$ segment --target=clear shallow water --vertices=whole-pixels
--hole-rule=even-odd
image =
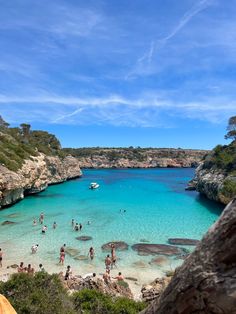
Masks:
[[[125,241],[130,245],[139,243],[141,239],[145,239],[152,243],[166,243],[169,237],[184,237],[200,239],[210,226],[218,217],[222,210],[221,206],[204,198],[199,197],[198,193],[183,190],[187,183],[193,176],[194,169],[133,169],[131,170],[83,170],[84,176],[80,179],[49,187],[46,191],[34,196],[30,196],[10,208],[0,211],[0,224],[7,219],[18,223],[14,225],[0,226],[0,245],[5,253],[5,260],[18,262],[22,260],[36,265],[41,261],[49,270],[59,271],[65,269],[57,265],[60,247],[64,243],[71,247],[79,249],[81,254],[87,255],[90,245],[95,248],[96,258],[92,263],[87,261],[77,261],[67,255],[65,265],[71,264],[77,273],[95,271],[99,272],[103,271],[105,253],[101,251],[101,245],[110,241]],[[138,277],[141,271],[133,267],[133,262],[144,261],[147,265],[141,272],[143,277],[153,276],[153,272],[158,273],[182,261],[170,259],[169,264],[162,267],[152,266],[148,264],[152,256],[139,256],[130,248],[125,252],[117,252],[120,259],[118,263],[119,268],[134,275],[134,268]],[[33,217],[38,218],[41,211],[45,213],[45,224],[49,227],[46,235],[41,235],[41,225],[32,226]],[[71,229],[71,218],[84,225],[82,232],[76,232]],[[79,235],[86,235],[94,237],[92,241],[82,242],[75,239]],[[30,255],[30,249],[33,243],[39,243],[39,249],[36,255]],[[98,182],[101,187],[96,190],[88,190],[89,182]],[[55,220],[59,226],[54,231],[52,225]],[[125,209],[127,213],[120,213],[120,209]],[[85,225],[89,219],[92,225]]]

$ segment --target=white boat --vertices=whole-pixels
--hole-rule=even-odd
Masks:
[[[97,189],[99,186],[99,184],[95,182],[91,183],[90,182],[90,187],[88,188],[93,189]]]

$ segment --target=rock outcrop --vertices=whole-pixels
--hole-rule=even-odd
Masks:
[[[116,281],[111,281],[107,283],[105,283],[103,279],[91,276],[86,277],[88,278],[75,277],[68,280],[67,281],[63,280],[63,277],[61,276],[62,281],[65,287],[70,290],[75,291],[79,291],[85,289],[96,290],[105,294],[116,297],[126,297],[130,299],[134,298],[133,297],[132,293],[127,283],[126,284],[125,286],[120,284]]]
[[[232,194],[228,196],[225,192],[225,183],[230,182],[236,182],[236,175],[230,175],[223,171],[219,169],[208,169],[204,168],[204,164],[201,163],[196,170],[194,179],[189,182],[187,189],[196,190],[210,199],[221,203],[226,205],[230,202],[232,198]]]
[[[0,166],[0,207],[8,206],[24,198],[25,195],[37,193],[42,191],[47,188],[48,185],[53,184],[60,183],[73,178],[80,177],[82,174],[80,169],[78,160],[72,156],[68,156],[62,159],[58,157],[51,156],[47,156],[41,153],[37,156],[33,156],[25,161],[22,167],[16,172],[10,171],[4,166]]]
[[[236,218],[236,199],[234,199],[225,209],[219,219],[209,230],[198,245],[193,253],[186,259],[181,267],[177,269],[170,283],[158,299],[155,300],[147,309],[142,312],[144,314],[197,314],[236,314]]]
[[[153,168],[170,167],[174,168],[189,167],[196,167],[202,159],[209,151],[203,150],[180,149],[168,148],[83,148],[79,149],[65,149],[66,152],[71,154],[79,159],[81,168]]]

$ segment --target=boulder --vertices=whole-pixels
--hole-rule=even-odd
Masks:
[[[78,255],[80,252],[78,249],[70,247],[66,247],[65,249],[65,253],[69,255],[70,256],[74,257]]]
[[[88,256],[84,255],[77,255],[79,256],[75,256],[74,259],[77,260],[88,260]]]
[[[92,237],[90,236],[80,236],[75,238],[78,240],[81,241],[87,241],[92,240]]]
[[[7,221],[2,222],[1,226],[2,225],[9,225],[17,223],[16,222],[5,220]]]
[[[111,245],[114,244],[115,248],[117,251],[121,251],[128,250],[128,244],[122,241],[112,241],[114,242],[109,242],[103,245],[101,246],[103,247],[101,247],[103,251],[110,251],[111,249]]]
[[[164,255],[172,256],[175,255],[180,255],[185,254],[185,251],[181,248],[169,245],[163,244],[148,244],[141,243],[137,244],[134,244],[132,247],[133,250],[137,251],[140,256],[140,254],[155,255],[159,255],[157,254]]]
[[[142,296],[142,300],[146,302],[149,302],[159,298],[161,294],[167,286],[169,283],[171,278],[165,277],[161,278],[158,278],[156,279],[151,283],[143,286],[141,290]]]
[[[147,314],[206,314],[236,314],[236,251],[235,247],[236,239],[236,199],[234,199],[224,210],[217,222],[211,227],[193,252],[175,272],[169,284],[157,300],[154,300],[147,309],[141,312]]]
[[[197,245],[200,241],[195,239],[181,238],[169,238],[168,241],[169,244],[176,245],[184,245],[193,246]]]
[[[149,263],[150,265],[154,265],[161,266],[165,265],[169,262],[168,258],[167,258],[164,256],[158,256],[160,257],[153,258]]]

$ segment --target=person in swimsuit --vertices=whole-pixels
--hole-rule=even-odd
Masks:
[[[2,263],[3,255],[2,249],[0,247],[0,267],[2,267]]]
[[[73,229],[74,229],[74,225],[75,225],[74,219],[73,218],[71,222],[72,228]]]
[[[121,272],[120,271],[116,277],[113,277],[113,279],[116,279],[118,281],[124,281],[124,278]]]
[[[47,229],[47,226],[45,224],[42,228],[42,234],[45,234]]]
[[[103,275],[103,279],[106,284],[110,284],[109,283],[111,280],[110,274],[108,270],[106,270],[106,271]]]
[[[68,264],[67,268],[64,279],[66,280],[70,279],[70,278],[72,274],[71,268]]]
[[[33,221],[33,226],[36,226],[37,224],[37,222],[35,218]]]
[[[105,262],[106,270],[110,271],[111,267],[112,261],[109,254],[108,254],[106,258],[105,257]]]
[[[41,212],[39,219],[40,224],[43,224],[44,218],[44,214],[45,213]]]
[[[65,252],[63,251],[61,252],[60,253],[60,257],[59,264],[60,264],[64,265],[65,256]]]
[[[75,231],[79,231],[79,227],[78,223],[76,223],[74,229]]]
[[[56,229],[57,225],[57,223],[55,221],[53,224],[53,229]]]
[[[39,264],[39,271],[41,272],[45,272],[45,270],[42,264]]]
[[[114,265],[115,266],[117,267],[115,263],[116,263],[116,257],[115,246],[113,242],[111,245],[111,258],[112,262],[111,267],[112,269]]]
[[[65,252],[66,244],[62,244],[64,245],[60,248],[60,253],[63,252]]]
[[[32,254],[35,254],[37,252],[38,248],[39,245],[37,244],[33,245],[31,248]]]
[[[22,261],[19,266],[17,271],[19,272],[17,273],[22,273],[24,270],[24,265],[23,267],[24,263]]]
[[[89,252],[90,259],[93,260],[95,254],[94,249],[93,247],[90,247]]]
[[[80,222],[79,227],[80,232],[82,229],[82,224]]]

